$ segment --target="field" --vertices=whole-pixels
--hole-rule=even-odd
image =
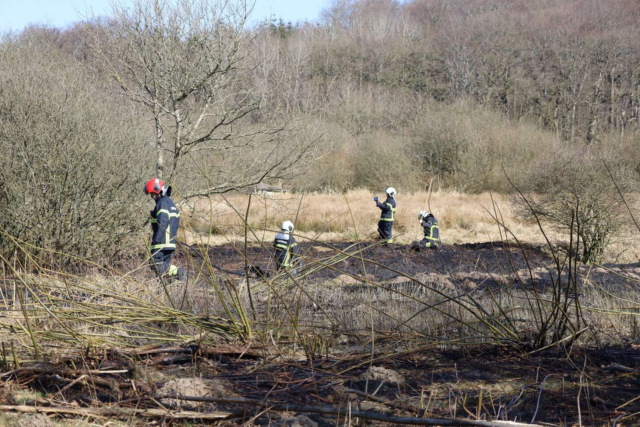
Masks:
[[[569,237],[550,231],[551,245],[547,245],[537,225],[519,223],[509,197],[488,194],[470,196],[448,192],[420,193],[398,197],[397,243],[386,248],[372,240],[378,215],[369,192],[358,191],[340,195],[308,195],[282,194],[252,197],[246,245],[243,224],[249,196],[231,196],[225,200],[199,201],[191,211],[183,205],[189,246],[181,246],[176,261],[189,270],[190,282],[158,282],[149,271],[144,257],[123,260],[118,267],[105,269],[76,259],[67,273],[50,270],[32,259],[29,271],[18,268],[5,271],[2,287],[2,410],[16,413],[38,412],[67,425],[171,423],[196,423],[302,425],[418,424],[427,425],[612,425],[631,425],[638,421],[638,391],[637,315],[640,304],[637,294],[640,266],[622,261],[582,267],[568,261],[564,251]],[[302,258],[293,276],[285,272],[275,273],[270,242],[280,221],[295,217]],[[419,237],[417,212],[429,206],[440,221],[445,245],[437,251],[415,252],[407,244]],[[26,420],[10,414],[2,419],[7,426]],[[489,215],[498,211],[505,225],[500,225]],[[46,417],[32,422],[52,422]]]
[[[246,247],[243,234],[248,195],[198,203],[183,221],[192,247],[182,246],[176,260],[190,272],[190,283],[159,283],[149,272],[144,258],[124,260],[116,269],[102,269],[79,261],[64,275],[35,264],[32,274],[16,269],[5,273],[3,284],[3,411],[40,413],[55,417],[57,423],[73,425],[158,422],[180,424],[185,418],[197,423],[307,425],[406,423],[436,425],[578,425],[630,425],[638,420],[636,372],[640,367],[636,346],[639,266],[627,263],[579,266],[568,263],[559,246],[566,245],[566,236],[551,231],[552,246],[546,246],[537,225],[518,223],[509,197],[438,192],[398,196],[397,243],[385,248],[373,240],[377,215],[370,192],[360,191],[339,195],[309,195],[279,194],[252,198]],[[275,274],[270,242],[280,220],[295,217],[302,258],[295,275]],[[406,244],[419,237],[417,212],[429,205],[441,224],[444,246],[437,251],[415,252]],[[521,240],[519,244],[489,213],[499,212],[507,228]],[[3,418],[6,426],[25,421],[17,415]],[[499,420],[522,421],[526,424],[499,424]]]
[[[446,244],[458,244],[501,241],[501,227],[494,218],[498,214],[500,220],[518,240],[535,245],[546,246],[545,237],[536,223],[523,221],[517,217],[514,201],[515,196],[489,193],[470,194],[453,191],[435,191],[430,194],[425,192],[397,195],[398,206],[394,228],[394,239],[401,244],[408,244],[423,237],[417,216],[420,211],[431,211],[439,221],[442,241]],[[374,194],[367,190],[355,190],[340,194],[305,194],[277,193],[253,196],[248,218],[249,224],[257,234],[247,233],[250,242],[264,241],[270,244],[282,221],[291,220],[296,224],[296,235],[312,240],[325,241],[354,241],[375,237],[380,212],[373,201],[374,195],[383,200],[384,192]],[[248,196],[229,196],[202,200],[185,205],[182,211],[186,213],[183,238],[188,244],[219,245],[244,240],[244,219],[247,210]],[[612,242],[605,255],[606,260],[612,262],[636,262],[640,257],[640,247],[634,233],[638,231],[634,228],[626,230]],[[566,243],[566,236],[549,226],[544,226],[544,232],[554,245]]]

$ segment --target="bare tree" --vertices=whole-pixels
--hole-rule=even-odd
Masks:
[[[142,105],[153,121],[155,130],[153,135],[157,175],[169,181],[174,178],[179,166],[187,158],[194,160],[206,158],[212,162],[222,158],[221,153],[241,148],[245,154],[259,144],[270,144],[284,127],[283,120],[272,120],[261,126],[252,126],[251,118],[263,107],[264,95],[270,89],[260,85],[265,82],[251,78],[249,50],[252,33],[244,28],[253,5],[245,0],[136,0],[130,9],[123,4],[114,4],[112,19],[98,31],[90,31],[92,44],[108,71],[127,96]],[[206,190],[195,191],[199,194],[262,180],[284,164],[282,157],[272,156],[274,163],[263,163],[244,179],[232,179],[212,182],[207,177]],[[265,147],[261,147],[255,152],[263,156]],[[249,125],[239,126],[244,119]]]

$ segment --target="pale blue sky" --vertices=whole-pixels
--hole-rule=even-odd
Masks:
[[[63,27],[73,22],[80,20],[85,16],[109,14],[111,0],[0,0],[0,32],[11,30],[20,30],[30,23],[44,23],[59,27]],[[330,5],[332,0],[257,0],[251,22],[254,23],[273,15],[286,21],[314,21],[319,17],[321,10]]]

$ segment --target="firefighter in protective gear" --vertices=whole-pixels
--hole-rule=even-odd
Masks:
[[[387,195],[386,200],[382,203],[378,202],[378,197],[374,198],[376,205],[381,211],[381,217],[378,226],[378,231],[380,238],[385,241],[385,245],[393,242],[392,233],[392,229],[395,218],[396,204],[395,196],[397,191],[392,187],[388,187],[385,191]]]
[[[284,221],[281,226],[281,232],[276,235],[274,243],[275,252],[275,256],[278,272],[283,268],[288,268],[297,263],[299,256],[299,249],[295,240],[292,234],[294,227],[293,223],[290,221]],[[291,273],[295,274],[295,270]]]
[[[153,232],[151,246],[151,258],[150,263],[152,270],[160,277],[165,276],[183,281],[187,279],[185,270],[170,263],[176,248],[176,238],[179,225],[180,213],[172,200],[167,193],[167,189],[161,180],[155,178],[148,181],[145,185],[144,190],[145,194],[149,194],[155,202],[155,207],[150,213],[150,220]]]
[[[411,249],[420,250],[424,248],[431,249],[437,249],[440,243],[438,222],[432,213],[421,211],[418,216],[424,231],[424,238],[418,243],[417,241],[412,244]]]

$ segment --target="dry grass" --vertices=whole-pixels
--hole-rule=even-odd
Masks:
[[[13,276],[7,282],[28,290],[31,296],[22,311],[22,304],[6,300],[7,316],[0,323],[0,340],[14,341],[20,358],[39,357],[36,348],[61,355],[61,344],[70,352],[87,346],[124,348],[155,343],[200,341],[214,343],[224,339],[273,339],[314,347],[320,337],[331,342],[319,343],[328,347],[338,335],[345,334],[365,341],[373,329],[384,337],[391,337],[400,332],[417,338],[411,345],[426,341],[446,343],[510,343],[529,342],[540,319],[551,318],[558,296],[550,284],[539,294],[526,285],[514,285],[514,277],[528,277],[529,270],[497,272],[463,271],[444,274],[419,274],[414,280],[405,273],[385,281],[376,282],[374,277],[364,273],[345,274],[333,280],[311,278],[312,271],[333,266],[339,269],[347,255],[336,254],[322,259],[307,260],[307,268],[297,276],[295,283],[283,274],[252,283],[253,303],[249,299],[245,279],[225,279],[208,268],[206,277],[194,278],[191,284],[175,283],[164,285],[144,274],[103,270],[93,275],[76,276],[40,270],[36,275],[12,270]],[[613,271],[612,275],[628,275],[627,291],[621,292],[603,283],[605,269],[582,267],[580,274],[599,277],[587,286],[581,301],[585,311],[579,317],[571,306],[565,311],[570,318],[578,318],[595,329],[601,342],[614,342],[637,335],[637,310],[640,305],[630,283],[638,283],[640,271]],[[534,272],[537,280],[549,280],[547,268]],[[558,282],[557,288],[572,295],[576,292]],[[582,337],[584,343],[592,342],[594,334]],[[568,270],[560,275],[566,284]],[[357,252],[352,252],[351,257],[358,258]],[[471,278],[482,284],[476,286]]]
[[[374,194],[367,190],[355,190],[344,194],[282,194],[253,196],[249,220],[250,227],[260,231],[257,236],[270,241],[282,221],[289,219],[295,222],[297,234],[311,236],[325,240],[366,238],[375,234],[380,213],[373,201]],[[491,193],[473,195],[452,191],[437,191],[432,194],[429,204],[427,192],[397,195],[398,206],[394,233],[399,243],[408,243],[420,237],[422,232],[417,216],[419,211],[431,209],[440,223],[442,239],[446,244],[475,242],[500,239],[498,228],[488,211],[493,212]],[[183,222],[188,237],[192,242],[210,236],[210,244],[220,244],[240,239],[243,235],[243,218],[235,212],[234,208],[244,216],[247,207],[248,195],[202,200],[190,206]],[[506,223],[519,238],[528,242],[542,242],[542,238],[536,225],[532,223],[523,223],[516,218],[510,196],[493,194],[493,199],[500,210]],[[383,192],[377,196],[383,199]]]
[[[26,305],[26,311],[16,301],[4,301],[10,314],[0,324],[5,339],[13,339],[17,330],[23,355],[37,353],[36,347],[46,348],[75,343],[123,347],[143,345],[152,342],[188,341],[197,335],[200,340],[241,339],[267,335],[273,331],[277,338],[290,339],[298,334],[303,326],[313,332],[328,329],[365,335],[372,325],[378,331],[402,331],[441,341],[467,339],[485,342],[523,340],[534,319],[546,316],[553,307],[553,293],[532,294],[525,285],[515,289],[510,271],[500,281],[487,272],[486,280],[495,281],[492,293],[467,286],[467,278],[450,275],[414,279],[398,277],[389,282],[375,283],[364,273],[350,279],[351,285],[309,278],[313,271],[339,265],[348,255],[330,253],[321,260],[307,260],[307,268],[294,282],[283,274],[253,283],[255,318],[249,319],[247,308],[254,305],[248,300],[244,279],[223,279],[207,264],[203,267],[207,274],[194,279],[190,285],[161,283],[152,278],[144,261],[137,267],[147,273],[102,270],[94,275],[75,276],[38,267],[35,274],[23,273],[11,266],[8,284],[26,289],[33,297]],[[295,224],[303,233],[326,239],[365,238],[374,231],[379,212],[374,206],[371,192],[359,190],[343,195],[284,195],[252,198],[250,222],[258,239],[271,241],[280,221],[298,216]],[[441,221],[445,244],[502,239],[490,213],[493,198],[488,194],[468,195],[452,192],[435,192],[431,198],[432,211]],[[220,242],[243,239],[242,216],[249,196],[235,196],[224,200],[200,201],[184,219],[193,239],[208,238],[213,225],[226,233],[213,236]],[[635,295],[615,296],[592,289],[584,296],[588,323],[603,331],[612,323],[621,336],[632,336],[635,330],[638,302]],[[401,244],[419,237],[418,210],[427,209],[427,193],[399,196],[396,230]],[[508,196],[493,197],[505,222],[522,241],[543,242],[535,224],[523,224],[516,220]],[[514,311],[508,313],[509,324],[496,329],[493,321],[505,316],[504,307]],[[527,277],[529,271],[521,271],[515,277]],[[540,308],[529,301],[544,301]],[[318,313],[311,299],[322,308]],[[630,314],[623,310],[633,306]],[[357,259],[357,251],[349,256]]]
[[[306,195],[285,193],[252,196],[249,224],[260,241],[269,242],[273,239],[282,221],[291,219],[296,225],[296,235],[319,240],[356,240],[367,239],[375,236],[380,212],[372,201],[375,195],[384,199],[384,193],[374,193],[362,189],[340,194],[311,193]],[[521,242],[545,245],[545,240],[536,223],[521,221],[516,215],[513,196],[487,193],[471,194],[445,190],[433,192],[429,202],[427,192],[397,195],[398,205],[394,230],[395,241],[400,244],[408,244],[422,236],[422,231],[417,217],[420,210],[431,210],[439,221],[441,237],[445,244],[459,244],[501,240],[498,227],[492,216],[494,202],[505,224]],[[244,240],[243,218],[246,212],[249,195],[234,195],[200,200],[183,208],[182,237],[189,243],[217,245]],[[635,234],[630,231],[615,240],[605,255],[608,262],[636,262],[640,257],[640,251]],[[545,231],[553,243],[559,243],[567,239],[561,234],[546,226]],[[256,241],[255,237],[249,233],[249,240]]]

